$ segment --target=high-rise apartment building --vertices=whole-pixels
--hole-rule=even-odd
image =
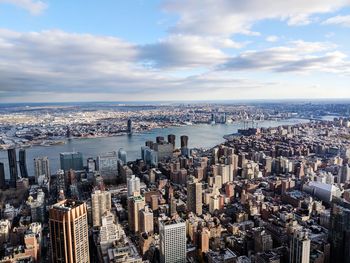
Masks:
[[[51,177],[50,176],[50,168],[49,161],[48,157],[36,157],[38,158],[34,158],[35,179],[36,182],[38,182],[38,178],[43,175],[47,178]]]
[[[16,181],[18,177],[17,161],[16,154],[16,149],[14,148],[10,148],[12,149],[8,149],[8,157],[10,176],[10,187],[15,188],[16,188]]]
[[[62,170],[67,171],[71,169],[76,171],[83,170],[83,157],[82,153],[78,152],[63,152],[65,153],[60,153],[60,166]]]
[[[85,203],[80,201],[68,200],[67,199],[59,202],[52,206],[49,211],[49,224],[50,228],[51,250],[52,262],[63,263],[89,263],[89,246],[88,231],[87,208]]]
[[[198,180],[194,177],[192,175],[187,183],[187,207],[188,211],[194,212],[195,214],[200,215],[202,214],[202,184],[198,182]]]
[[[94,227],[99,226],[101,226],[101,221],[102,215],[106,212],[111,210],[111,193],[107,191],[103,191],[97,190],[91,195],[92,209],[92,222]]]
[[[153,233],[154,229],[153,214],[152,210],[150,210],[148,206],[145,206],[144,209],[140,210],[139,213],[140,228],[140,232],[145,232],[151,234]]]
[[[134,175],[131,175],[131,177],[127,179],[127,183],[128,197],[131,196],[135,195],[139,195],[140,193],[140,179]]]
[[[140,232],[139,213],[139,211],[145,207],[145,201],[143,197],[141,196],[132,196],[128,198],[128,220],[129,228],[131,232],[136,233]]]
[[[311,242],[308,236],[308,232],[300,231],[295,233],[291,239],[290,244],[290,263],[309,263],[310,259],[310,244]]]
[[[180,218],[175,219],[170,219],[159,222],[160,246],[160,263],[186,263],[186,225],[184,221]]]

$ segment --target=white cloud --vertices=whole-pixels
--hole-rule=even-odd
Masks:
[[[140,59],[144,61],[148,65],[153,68],[182,68],[182,69],[198,67],[209,67],[223,62],[229,57],[221,50],[224,48],[231,48],[235,49],[243,47],[246,43],[238,43],[228,38],[206,37],[190,35],[182,35],[179,34],[175,35],[171,35],[155,43],[144,45],[140,47]]]
[[[278,38],[280,37],[273,35],[266,37],[266,41],[271,42],[276,42],[280,39]]]
[[[0,102],[9,101],[30,100],[34,101],[65,100],[73,101],[90,99],[97,100],[143,100],[180,99],[188,98],[195,99],[216,99],[272,97],[276,94],[271,89],[279,89],[280,85],[286,88],[289,81],[271,84],[274,80],[260,80],[253,75],[255,70],[264,70],[275,72],[286,72],[290,71],[301,72],[332,72],[336,74],[344,74],[350,67],[346,55],[336,50],[336,46],[330,43],[295,41],[286,46],[280,46],[265,50],[246,51],[232,57],[223,51],[229,48],[233,52],[239,52],[240,45],[228,38],[179,35],[171,35],[153,44],[145,45],[136,45],[114,37],[106,37],[87,34],[74,34],[56,30],[24,33],[2,29],[0,35]],[[144,60],[152,61],[151,68],[144,67]],[[213,70],[220,66],[222,70]],[[250,71],[247,76],[244,71]],[[181,70],[185,69],[185,75]]]
[[[256,0],[235,1],[229,0],[168,0],[164,5],[164,10],[178,14],[180,18],[177,24],[170,30],[177,33],[207,35],[231,35],[235,33],[243,33],[251,32],[251,28],[254,23],[260,20],[269,19],[277,19],[285,21],[291,25],[309,24],[312,20],[311,16],[318,14],[331,12],[350,5],[349,0],[298,0],[286,1],[264,0],[266,1]]]
[[[219,69],[224,70],[233,70],[237,71],[246,70],[264,70],[274,72],[293,72],[304,73],[327,72],[345,75],[350,73],[350,62],[346,60],[347,56],[343,53],[335,50],[335,45],[329,43],[313,42],[306,42],[298,40],[300,41],[293,41],[287,46],[280,46],[258,51],[254,50],[244,52],[232,58],[227,62],[219,66]]]
[[[288,25],[295,26],[299,26],[311,24],[312,20],[308,14],[298,14],[300,15],[295,15],[290,17],[287,22]]]
[[[322,23],[322,24],[327,25],[340,25],[346,27],[350,27],[350,15],[342,16],[343,15],[339,15],[334,17],[329,18]]]
[[[28,11],[32,14],[35,15],[37,15],[41,13],[47,8],[47,4],[42,1],[24,0],[0,0],[0,3],[7,3],[15,5]]]

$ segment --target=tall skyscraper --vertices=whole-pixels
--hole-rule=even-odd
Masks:
[[[131,177],[127,179],[127,183],[128,197],[136,195],[136,196],[140,194],[140,179],[134,175],[131,176]]]
[[[308,232],[299,231],[301,232],[296,232],[291,239],[290,244],[290,263],[309,263],[310,257],[310,244],[311,242],[308,236]]]
[[[202,214],[202,184],[198,182],[198,181],[195,177],[191,176],[187,183],[187,207],[188,211],[194,212],[195,214],[200,215]]]
[[[15,188],[16,188],[16,181],[18,177],[17,161],[16,154],[16,149],[14,148],[10,148],[12,149],[8,149],[8,157],[10,176],[10,187]]]
[[[87,208],[85,202],[70,200],[62,200],[51,207],[49,211],[49,216],[50,236],[51,242],[52,262],[65,263],[89,263],[89,246],[88,231]]]
[[[4,164],[0,162],[0,189],[4,189],[6,185],[5,180],[5,173]]]
[[[50,177],[50,170],[49,161],[48,157],[36,157],[38,158],[34,158],[35,179],[36,182],[38,182],[38,178],[43,175],[48,178]]]
[[[175,149],[175,146],[176,136],[173,134],[169,134],[168,137],[168,142],[172,144]]]
[[[332,262],[339,262],[350,263],[350,207],[347,203],[343,203],[345,204],[339,205],[333,204],[331,209],[330,228],[331,254]]]
[[[188,136],[184,135],[183,134],[180,138],[181,144],[181,148],[188,148]]]
[[[158,160],[166,159],[167,158],[171,158],[173,155],[173,145],[169,143],[157,143],[153,145],[153,149],[156,151],[158,156]]]
[[[141,149],[141,156],[145,163],[152,166],[156,166],[158,162],[158,153],[152,149],[151,149],[147,146],[142,146]]]
[[[66,183],[65,172],[62,170],[58,170],[56,173],[56,182],[57,192],[60,193],[60,191],[64,191],[62,192],[66,193]]]
[[[21,176],[23,178],[28,178],[28,172],[26,162],[26,153],[25,149],[20,149],[19,152],[19,164]]]
[[[78,152],[66,152],[64,153],[60,153],[60,166],[62,170],[67,171],[71,169],[76,171],[83,170],[83,157],[82,153]]]
[[[186,263],[186,225],[184,221],[180,218],[172,219],[161,221],[159,223],[160,245],[160,263]]]
[[[121,147],[118,151],[118,157],[123,163],[124,166],[127,162],[127,152],[122,148]]]
[[[133,120],[129,119],[127,121],[127,133],[131,135],[133,132],[132,121]]]
[[[139,216],[139,211],[145,207],[145,201],[143,197],[141,196],[133,196],[128,198],[128,222],[130,231],[134,233],[138,233],[140,231]]]
[[[113,152],[104,153],[97,157],[97,170],[99,171],[105,182],[112,182],[112,183],[116,181],[118,174],[118,158],[117,154],[114,150]]]
[[[97,190],[91,195],[92,207],[92,220],[93,226],[101,226],[101,220],[102,216],[106,211],[110,211],[111,209],[111,193],[107,191],[103,191]]]

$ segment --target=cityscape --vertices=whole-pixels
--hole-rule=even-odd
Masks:
[[[106,1],[0,0],[0,263],[350,263],[350,52],[350,0],[243,0],[164,0]]]

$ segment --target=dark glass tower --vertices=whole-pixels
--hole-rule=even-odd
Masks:
[[[180,138],[181,144],[181,148],[188,148],[188,136],[184,135],[183,134]]]
[[[26,164],[26,153],[25,149],[20,149],[19,152],[19,164],[21,176],[23,178],[28,178],[28,172]]]
[[[10,148],[12,149],[8,149],[8,159],[9,163],[10,179],[10,187],[15,188],[16,188],[16,181],[18,177],[17,161],[16,156],[16,149],[14,148]]]
[[[132,124],[132,120],[130,119],[128,119],[127,124],[127,130],[128,134],[132,134],[133,132]]]
[[[162,136],[157,136],[156,139],[156,143],[160,144],[164,143],[164,137]]]
[[[175,149],[175,144],[176,136],[173,134],[169,134],[168,137],[168,142],[174,145],[173,146]]]
[[[2,163],[0,163],[0,189],[4,189],[6,185],[5,184],[5,175],[4,164]]]

